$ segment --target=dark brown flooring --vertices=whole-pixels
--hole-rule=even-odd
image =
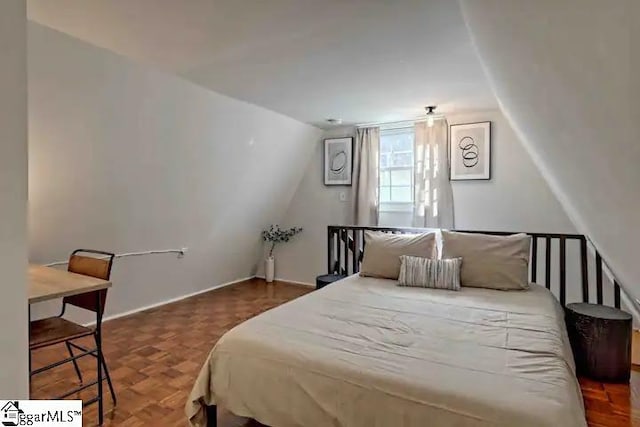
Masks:
[[[119,403],[113,409],[105,382],[105,426],[187,426],[183,408],[193,383],[210,350],[219,337],[234,326],[261,312],[309,292],[311,288],[279,282],[269,286],[262,280],[254,279],[123,318],[104,323],[104,350],[111,372]],[[640,426],[640,372],[633,372],[631,385],[607,385],[583,379],[581,383],[590,427]],[[32,398],[50,398],[79,385],[71,364],[34,376],[32,384]],[[34,367],[62,358],[66,355],[66,349],[62,345],[36,351],[34,355]],[[224,427],[258,425],[225,412],[219,413],[219,426]],[[79,363],[86,379],[95,378],[95,362],[89,357]],[[97,421],[97,405],[85,408],[84,425],[95,425]],[[78,397],[91,398],[93,390],[86,390]]]

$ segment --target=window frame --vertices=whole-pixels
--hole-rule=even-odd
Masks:
[[[411,150],[390,151],[389,154],[411,154],[411,166],[391,166],[381,167],[382,152],[380,149],[380,158],[378,162],[378,200],[380,212],[409,212],[413,211],[415,198],[414,190],[415,174],[415,132],[413,126],[407,125],[408,126],[386,129],[381,129],[381,139],[386,134],[411,134],[413,138],[413,145]],[[391,198],[394,187],[398,188],[409,187],[411,199],[410,201],[381,201],[381,188],[389,188]],[[391,171],[409,170],[410,180],[410,185],[393,185],[392,176]],[[389,171],[389,185],[382,185],[382,173]]]

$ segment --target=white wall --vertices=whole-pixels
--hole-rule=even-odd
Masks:
[[[638,79],[640,2],[636,0],[542,0],[534,2],[514,2],[510,0],[461,0],[469,30],[501,107],[579,230],[592,239],[625,287],[636,297],[640,297],[640,264],[637,260],[637,243],[640,239],[640,228],[637,223],[640,206],[640,114],[637,101],[640,90]]]
[[[284,217],[283,225],[288,227],[295,226],[300,226],[304,228],[303,232],[288,243],[283,244],[276,249],[276,277],[284,279],[314,284],[316,275],[327,273],[327,225],[352,224],[351,203],[351,187],[341,186],[325,186],[323,182],[323,140],[316,142],[314,151],[306,166],[306,170]],[[325,131],[322,139],[335,137],[354,136],[356,130],[352,127],[340,127]],[[345,193],[347,201],[340,201],[340,192]]]
[[[0,205],[2,221],[0,221],[0,269],[2,273],[0,305],[0,322],[2,329],[0,336],[0,399],[28,399],[27,308],[26,279],[27,259],[27,233],[26,226],[27,204],[27,93],[26,48],[26,6],[23,0],[5,0],[0,3],[0,55],[2,62],[0,69],[0,140]]]
[[[492,179],[488,181],[453,182],[456,228],[461,229],[574,233],[575,229],[507,121],[498,110],[447,116],[450,124],[484,121],[492,121],[492,144],[493,150]],[[305,227],[305,231],[293,241],[281,247],[277,255],[276,276],[285,279],[313,283],[316,275],[326,273],[326,226],[330,224],[350,224],[352,220],[350,213],[351,188],[347,187],[330,188],[322,185],[322,143],[319,143],[314,156],[310,160],[304,177],[285,216],[285,225],[290,226],[296,225]],[[410,226],[410,215],[394,214],[381,214],[381,225],[396,226]],[[327,133],[324,137],[349,136],[354,132],[353,128],[340,128]],[[339,191],[346,191],[349,202],[339,202]]]
[[[121,252],[188,247],[187,256],[179,260],[174,254],[117,259],[112,276],[114,285],[107,302],[107,315],[120,313],[253,275],[261,248],[260,231],[265,225],[281,220],[322,131],[265,109],[217,94],[34,23],[29,23],[29,73],[30,259],[38,263],[66,259],[71,251],[79,246]],[[50,311],[40,307],[39,315]]]
[[[478,229],[502,231],[535,231],[572,233],[576,230],[561,205],[536,167],[508,122],[499,111],[493,111],[470,114],[448,116],[449,124],[471,123],[482,121],[491,121],[492,153],[492,179],[488,181],[452,181],[455,207],[455,228],[460,229]]]

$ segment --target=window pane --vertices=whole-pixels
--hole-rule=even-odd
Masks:
[[[390,171],[388,170],[384,170],[380,172],[380,185],[383,186],[388,186],[391,184],[390,179]]]
[[[385,204],[396,209],[400,206],[411,206],[413,199],[413,192],[414,132],[413,126],[399,129],[383,129],[380,136],[379,171],[379,200],[381,204]]]
[[[389,164],[390,154],[386,153],[388,154],[380,154],[380,168],[385,168],[390,166]]]
[[[393,143],[393,137],[389,136],[381,135],[380,140],[380,153],[389,153],[392,151]]]
[[[406,153],[402,152],[404,153],[393,153],[392,158],[392,166],[404,166],[408,167],[412,166],[413,160],[413,154],[410,152]]]
[[[392,184],[395,186],[401,185],[402,186],[411,186],[411,170],[407,169],[402,170],[395,170],[391,171],[391,176]]]
[[[391,196],[390,187],[386,186],[381,186],[380,188],[380,192],[379,199],[380,197],[380,202],[387,202],[391,201]]]
[[[395,202],[412,202],[411,187],[407,186],[398,187],[395,186],[391,188],[392,192],[392,200]]]
[[[394,151],[413,151],[413,130],[411,129],[406,132],[396,135],[393,142],[393,147]]]

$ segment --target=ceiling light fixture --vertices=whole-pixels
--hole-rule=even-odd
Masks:
[[[438,107],[434,106],[428,106],[424,109],[428,112],[426,113],[427,117],[427,126],[429,127],[433,127],[434,123],[434,110]]]
[[[336,118],[329,118],[325,120],[332,125],[338,125],[342,124],[342,119]]]

